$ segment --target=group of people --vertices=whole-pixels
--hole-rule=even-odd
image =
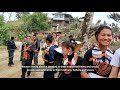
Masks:
[[[75,39],[71,36],[69,36],[69,40],[67,40],[62,42],[58,41],[60,40],[60,31],[59,33],[53,32],[52,34],[48,34],[45,40],[45,43],[42,49],[44,52],[43,59],[45,63],[43,64],[46,66],[54,66],[56,61],[55,60],[55,50],[60,47],[62,52],[61,53],[62,57],[60,57],[61,62],[60,63],[59,65],[62,66],[83,66],[86,68],[81,68],[80,67],[81,71],[73,71],[74,68],[71,68],[71,70],[65,70],[68,68],[64,68],[64,71],[59,71],[58,78],[117,78],[118,76],[120,64],[120,49],[119,49],[115,51],[110,45],[113,38],[113,36],[112,29],[108,26],[104,25],[100,25],[97,29],[95,33],[96,43],[89,49],[86,47],[87,48],[83,58],[77,53],[74,51],[76,46]],[[35,64],[36,66],[38,63],[38,53],[40,49],[40,42],[37,43],[36,35],[31,38],[30,36],[26,36],[28,37],[25,37],[24,42],[22,46],[21,55],[22,66],[31,66],[32,60],[34,56]],[[53,71],[44,71],[44,73],[43,77],[46,78],[55,78],[55,72]],[[22,67],[22,73],[21,77],[24,78],[25,78],[26,68]],[[10,57],[9,63],[10,65],[12,64],[12,60]],[[16,48],[15,44],[14,47],[11,49],[16,49]],[[30,74],[30,70],[27,74],[29,76]],[[13,55],[13,52],[12,53]]]
[[[86,66],[86,68],[81,68],[81,71],[60,71],[58,77],[59,78],[112,78],[117,78],[118,76],[120,64],[120,53],[119,55],[120,50],[120,49],[119,49],[115,51],[110,45],[113,38],[112,30],[109,26],[101,25],[97,28],[97,29],[95,33],[96,43],[90,49],[86,51],[83,58],[78,55],[79,54],[74,52],[75,46],[76,45],[72,43],[75,41],[73,38],[67,41],[62,42],[61,46],[62,50],[62,55],[63,55],[61,64],[59,65],[66,66],[73,66],[71,65],[78,66]],[[51,62],[52,60],[54,64],[54,41],[53,43],[54,39],[53,37],[52,39],[52,35],[48,35],[46,41],[50,43],[49,39],[50,41],[51,39],[51,45],[53,45],[52,47],[46,50],[45,58],[49,64],[44,64],[47,65],[51,65],[50,61]],[[52,78],[54,77],[54,72],[48,72],[44,73],[45,77]],[[71,37],[72,36],[68,37],[71,38]],[[54,65],[53,63],[52,65]],[[52,74],[49,74],[50,73]]]
[[[22,68],[21,69],[22,72],[21,77],[24,78],[25,78],[26,74],[27,71],[27,75],[28,76],[30,76],[30,71],[28,71],[26,70],[28,69],[24,66],[31,66],[32,64],[32,60],[34,60],[34,64],[35,66],[38,65],[38,56],[40,49],[40,41],[35,33],[33,36],[28,36],[24,37],[24,41],[22,43],[21,48],[21,52],[20,59]],[[15,48],[16,50],[17,48],[14,41],[14,37],[12,37],[10,41],[8,41],[7,45],[9,56],[9,61],[8,66],[12,67],[10,66],[14,65],[13,60]],[[31,67],[28,68],[29,70],[30,68]]]

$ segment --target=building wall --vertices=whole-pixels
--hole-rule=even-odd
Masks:
[[[63,21],[59,20],[53,20],[52,24],[53,23],[52,25],[54,26],[58,26],[56,25],[59,24],[59,27],[63,27],[64,25],[64,21],[62,20]]]
[[[62,14],[56,14],[53,16],[53,20],[64,20],[64,15]]]
[[[54,14],[53,17],[52,25],[55,29],[57,26],[58,23],[59,25],[59,29],[64,29],[69,28],[70,21],[70,17],[69,16],[64,14],[61,14],[57,13],[59,14]]]
[[[69,28],[69,24],[70,25],[68,21],[60,21],[62,20],[58,21],[56,21],[56,20],[52,22],[52,26],[56,28],[58,23],[59,25],[59,29],[62,29]]]

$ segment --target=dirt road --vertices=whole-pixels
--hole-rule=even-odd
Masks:
[[[16,64],[11,67],[8,66],[8,52],[6,50],[2,50],[1,52],[0,50],[0,78],[20,78],[21,74],[21,65],[20,56],[20,52],[17,50],[15,51],[14,56],[14,64]],[[43,78],[43,72],[32,72],[30,77],[28,78]],[[38,58],[39,64],[39,65],[43,65],[44,62],[43,61],[41,58],[41,51],[39,54],[39,60]]]

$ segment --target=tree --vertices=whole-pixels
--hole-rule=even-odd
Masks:
[[[1,14],[0,19],[0,45],[6,45],[6,41],[10,39],[11,32],[10,31],[10,27],[4,23],[4,18]]]
[[[18,37],[20,41],[24,41],[23,40],[26,35],[26,32],[21,29],[18,34]]]
[[[120,32],[120,30],[119,32],[120,28],[118,26],[118,24],[112,23],[113,24],[108,24],[111,26],[113,33],[117,33]]]
[[[120,23],[120,14],[116,13],[110,13],[110,15],[108,15],[108,18],[113,19],[115,21]]]
[[[31,13],[29,12],[21,12],[23,16],[24,15],[29,15]]]
[[[98,20],[94,26],[91,26],[90,30],[89,31],[88,38],[92,38],[90,37],[94,36],[96,30],[100,24],[101,20]]]
[[[18,20],[19,19],[21,18],[21,12],[16,12],[16,16]]]
[[[27,12],[16,12],[16,16],[18,20],[24,15],[29,15],[31,13]]]
[[[4,16],[2,15],[0,15],[0,26],[3,26],[5,24],[4,21]]]
[[[94,12],[86,12],[83,23],[82,28],[80,31],[81,33],[78,34],[78,37],[80,41],[88,41],[89,34],[92,23]]]
[[[107,22],[105,21],[102,23],[105,25],[107,25]]]
[[[8,13],[9,15],[9,21],[11,21],[12,13],[14,12],[10,12]]]
[[[6,43],[10,38],[11,34],[9,26],[5,25],[1,27],[0,28],[0,45],[6,45]]]
[[[47,14],[45,14],[41,12],[35,12],[31,15],[27,15],[23,17],[22,16],[24,23],[24,25],[23,25],[25,29],[29,32],[35,32],[43,30],[47,30],[49,26],[48,21]]]

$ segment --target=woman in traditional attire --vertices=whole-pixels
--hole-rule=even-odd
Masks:
[[[85,53],[83,62],[83,66],[87,66],[84,69],[83,73],[82,71],[81,74],[82,78],[105,78],[109,77],[111,71],[111,67],[112,67],[110,64],[112,58],[114,53],[114,50],[110,48],[110,44],[112,39],[112,31],[110,27],[104,25],[100,25],[95,33],[95,37],[98,43],[98,46],[96,46],[89,50]]]
[[[61,65],[62,66],[81,66],[82,64],[82,58],[80,56],[79,57],[77,53],[74,53],[74,46],[70,41],[66,41],[62,43],[62,47],[63,59]],[[75,68],[78,70],[77,71],[73,71],[76,69],[72,68],[60,68],[65,70],[60,72],[58,77],[61,78],[80,78],[81,76],[81,74],[79,68]],[[66,71],[69,70],[71,71]]]

